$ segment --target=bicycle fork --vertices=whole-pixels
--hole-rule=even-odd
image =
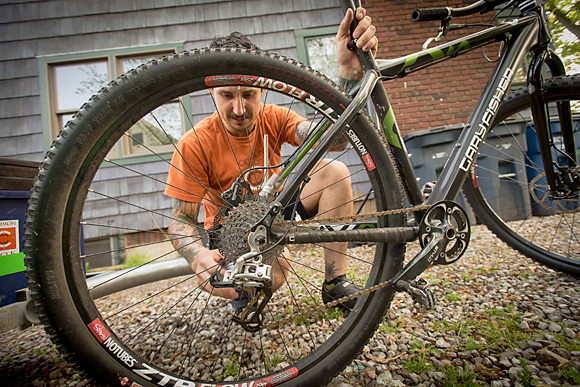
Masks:
[[[560,59],[549,50],[545,49],[535,54],[532,59],[527,76],[527,85],[530,97],[530,104],[536,133],[547,182],[550,188],[550,195],[552,199],[561,199],[576,195],[575,192],[580,189],[580,169],[577,164],[576,150],[570,101],[558,102],[556,108],[561,130],[562,139],[564,144],[565,158],[560,164],[553,159],[553,150],[555,146],[551,126],[549,108],[542,92],[542,68],[545,63],[554,76],[565,75],[565,69]]]

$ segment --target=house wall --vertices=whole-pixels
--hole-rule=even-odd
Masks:
[[[40,92],[46,85],[40,84],[37,57],[49,55],[176,42],[184,42],[186,49],[205,47],[215,36],[224,36],[235,30],[245,33],[260,47],[267,50],[273,50],[293,58],[297,57],[294,30],[324,25],[337,25],[341,18],[340,8],[335,0],[288,0],[272,2],[265,0],[233,1],[171,0],[99,0],[85,0],[17,1],[0,4],[0,156],[41,162],[44,152]]]
[[[455,59],[426,69],[399,79],[390,81],[385,83],[402,135],[421,130],[466,122],[495,65],[484,58],[480,48]],[[460,7],[472,4],[473,0],[441,0],[417,1],[367,0],[363,3],[369,11],[377,28],[377,35],[380,40],[378,57],[384,59],[396,58],[421,50],[423,44],[428,38],[436,36],[439,22],[427,22],[415,23],[411,21],[411,13],[415,8]],[[491,19],[493,12],[482,16],[478,14],[455,20],[454,23],[488,23]],[[481,27],[449,32],[447,37],[437,43],[433,42],[429,47],[456,39],[468,33],[478,31]],[[490,58],[497,59],[498,45],[491,45],[485,51]]]

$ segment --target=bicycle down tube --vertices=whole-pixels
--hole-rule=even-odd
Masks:
[[[538,22],[528,24],[518,31],[513,32],[513,39],[507,42],[507,47],[474,110],[458,140],[458,145],[452,150],[448,160],[427,203],[434,203],[440,200],[449,199],[455,199],[459,192],[463,183],[470,172],[476,154],[489,130],[495,115],[513,79],[518,64],[536,41],[538,30]]]

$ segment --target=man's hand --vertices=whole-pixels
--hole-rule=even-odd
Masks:
[[[217,250],[212,250],[202,247],[197,250],[198,253],[196,259],[192,264],[192,268],[197,275],[197,281],[199,285],[203,287],[203,289],[213,295],[226,298],[232,299],[238,296],[237,292],[231,288],[214,288],[210,285],[209,280],[210,276],[216,269],[218,265],[222,262],[223,258]],[[222,275],[224,274],[224,270],[222,270]]]
[[[196,276],[198,284],[213,295],[229,298],[233,298],[237,297],[236,291],[232,289],[214,289],[209,283],[209,278],[223,258],[217,250],[210,250],[203,246],[196,226],[196,222],[200,207],[200,203],[194,203],[175,199],[173,205],[172,219],[169,224],[168,229],[171,236],[171,242],[174,248],[187,260]]]
[[[362,69],[355,52],[348,49],[348,43],[351,41],[350,28],[353,18],[353,11],[349,9],[342,21],[335,39],[335,43],[339,67],[339,76],[348,80],[360,80],[362,77]],[[371,17],[367,15],[365,8],[359,7],[356,11],[356,17],[359,23],[352,36],[356,41],[357,46],[366,52],[370,50],[373,56],[375,56],[378,48],[378,39],[375,35],[376,29],[372,23]]]

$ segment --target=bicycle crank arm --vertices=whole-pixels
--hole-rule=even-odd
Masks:
[[[418,255],[391,279],[392,285],[397,289],[407,292],[417,301],[426,307],[433,306],[433,297],[426,284],[416,279],[419,275],[433,264],[451,264],[461,257],[466,250],[470,240],[470,227],[467,215],[462,207],[452,201],[441,201],[430,207],[421,221],[419,235],[422,248]]]
[[[442,232],[434,231],[431,235],[432,237],[429,243],[402,269],[391,279],[392,284],[396,289],[398,286],[398,282],[403,281],[408,282],[414,279],[433,264],[438,257],[444,252],[447,245],[447,240]]]

